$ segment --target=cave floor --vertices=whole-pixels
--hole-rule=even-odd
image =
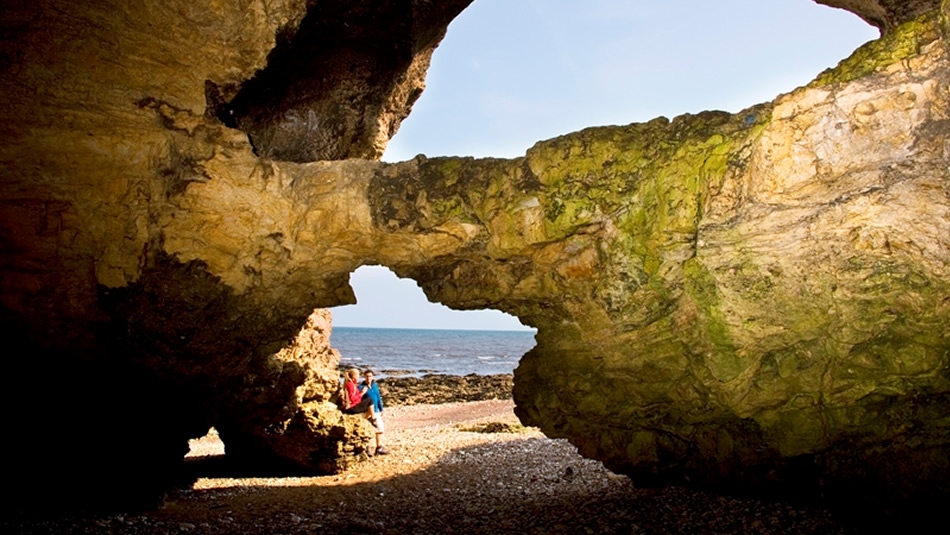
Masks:
[[[391,407],[386,409],[386,445],[392,453],[377,456],[354,469],[338,475],[318,477],[249,477],[209,472],[190,488],[170,497],[161,509],[144,513],[16,524],[14,533],[243,533],[247,534],[310,533],[338,530],[348,533],[718,533],[850,533],[826,511],[782,503],[724,497],[678,488],[637,490],[628,478],[613,474],[597,462],[585,459],[565,440],[548,439],[536,429],[519,426],[511,401],[472,402]],[[214,435],[192,442],[192,455],[213,455],[224,450]],[[486,423],[501,422],[506,432],[478,432]]]

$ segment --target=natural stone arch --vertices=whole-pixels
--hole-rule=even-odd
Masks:
[[[349,283],[357,299],[356,304],[332,308],[333,325],[354,328],[416,329],[498,331],[530,331],[514,316],[494,309],[456,310],[430,301],[414,279],[400,277],[385,265],[362,265],[350,274]]]
[[[292,30],[307,14],[305,1],[243,2],[208,11],[189,1],[147,4],[144,11],[117,0],[112,4],[6,4],[4,19],[18,39],[3,42],[6,139],[3,190],[2,328],[7,339],[37,349],[8,374],[32,390],[58,394],[23,408],[12,387],[6,390],[12,426],[48,440],[64,434],[75,449],[38,453],[25,446],[16,452],[34,463],[58,458],[51,471],[94,475],[119,499],[162,488],[187,439],[216,421],[247,412],[252,433],[299,418],[300,365],[274,360],[314,308],[352,301],[345,274],[363,263],[383,263],[420,282],[431,298],[457,308],[493,306],[539,328],[539,346],[526,358],[515,393],[521,416],[553,435],[570,436],[584,452],[648,484],[683,481],[715,487],[799,486],[813,492],[819,479],[799,477],[807,466],[845,496],[853,485],[903,496],[945,496],[947,435],[939,417],[946,413],[947,236],[947,3],[840,2],[886,29],[884,37],[807,88],[734,116],[716,113],[585,131],[539,144],[514,160],[421,159],[392,165],[362,160],[294,164],[258,158],[244,134],[224,126],[217,118],[233,89],[263,66],[281,28]],[[142,447],[136,456],[114,460],[100,450],[110,435],[120,433]],[[62,412],[61,398],[70,400],[70,423],[46,429],[43,416]],[[379,131],[369,129],[352,146],[374,146]],[[38,499],[40,488],[25,486],[21,497]],[[79,489],[63,485],[63,498],[74,497]]]

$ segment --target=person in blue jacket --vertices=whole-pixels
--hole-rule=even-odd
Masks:
[[[381,394],[378,385],[374,379],[374,372],[368,369],[364,371],[364,380],[360,387],[361,392],[372,401],[372,416],[369,421],[373,426],[375,430],[375,444],[376,442],[375,454],[384,455],[390,453],[382,444],[382,435],[384,431],[384,423],[382,418],[383,404]]]

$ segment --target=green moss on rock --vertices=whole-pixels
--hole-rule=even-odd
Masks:
[[[727,319],[721,309],[721,299],[718,282],[712,274],[699,260],[694,258],[686,262],[683,267],[685,286],[687,292],[699,311],[699,324],[697,328],[701,333],[700,337],[708,348],[704,361],[706,366],[715,378],[726,383],[735,378],[747,368],[749,364],[737,354],[737,346],[731,334]]]
[[[850,82],[876,73],[893,64],[919,54],[922,48],[940,38],[938,14],[931,12],[911,21],[903,23],[876,40],[871,41],[859,48],[849,57],[842,61],[835,67],[822,72],[812,83],[808,87],[819,87],[833,84]]]

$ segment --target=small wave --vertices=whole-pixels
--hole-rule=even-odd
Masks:
[[[431,331],[414,331],[352,328],[334,331],[334,344],[342,354],[340,369],[354,367],[360,368],[371,367],[380,375],[380,370],[411,371],[415,374],[443,373],[456,375],[510,373],[521,356],[534,345],[534,333],[487,333],[476,331],[451,332]]]

